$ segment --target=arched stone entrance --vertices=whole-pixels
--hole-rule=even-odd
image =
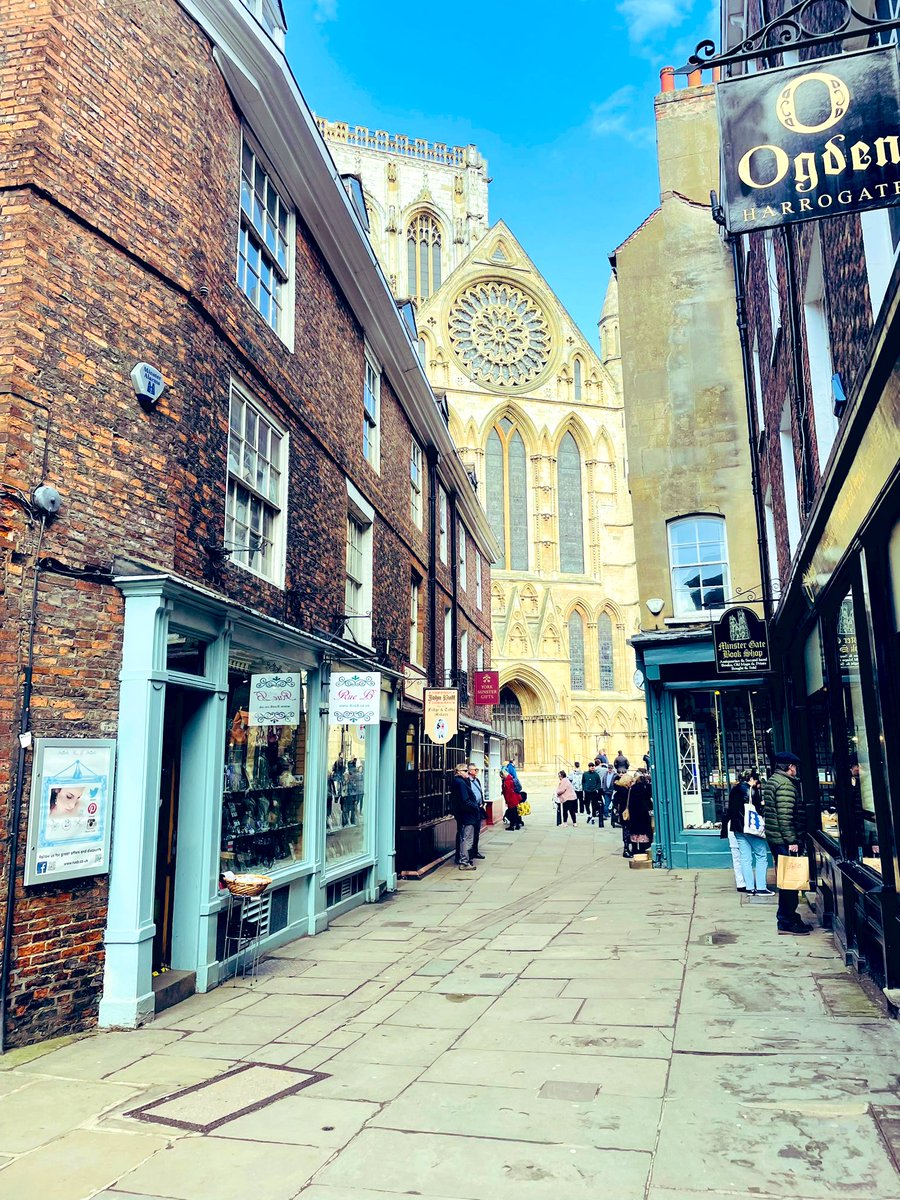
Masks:
[[[525,766],[524,720],[520,702],[514,690],[507,686],[500,691],[500,702],[494,713],[494,727],[506,741],[505,754],[519,766]]]
[[[554,764],[556,756],[560,753],[559,739],[564,720],[561,716],[558,702],[547,680],[533,668],[520,663],[501,672],[501,708],[495,711],[495,725],[509,739],[510,753],[519,766],[527,766],[532,769],[541,769]],[[512,746],[521,747],[520,755],[512,753]],[[505,727],[498,723],[502,720],[506,722]]]

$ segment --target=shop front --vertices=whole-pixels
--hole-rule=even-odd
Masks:
[[[744,770],[768,768],[772,746],[772,718],[768,687],[764,677],[729,679],[717,677],[711,631],[707,628],[638,634],[631,639],[646,695],[653,785],[656,846],[662,850],[663,860],[670,867],[731,867],[731,857],[727,841],[720,838],[721,824],[727,808],[729,791]]]
[[[118,579],[126,603],[119,711],[119,779],[114,825],[101,1025],[135,1025],[154,1014],[161,983],[172,973],[189,979],[187,990],[208,991],[228,973],[227,892],[219,885],[223,871],[264,873],[274,881],[253,910],[265,949],[323,929],[332,915],[396,887],[394,854],[395,702],[393,684],[383,682],[374,724],[330,724],[329,687],[333,672],[344,666],[371,670],[371,664],[333,662],[331,645],[164,575]]]

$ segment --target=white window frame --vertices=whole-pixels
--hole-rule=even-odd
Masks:
[[[241,0],[244,8],[253,15],[266,32],[279,47],[283,49],[285,44],[285,29],[276,0]]]
[[[460,635],[460,658],[459,669],[468,676],[469,668],[469,635],[468,630],[463,630]]]
[[[890,209],[877,209],[860,213],[867,275],[868,280],[873,323],[877,321],[900,255],[900,240],[894,245],[892,233]]]
[[[362,444],[364,458],[376,472],[380,472],[380,440],[381,422],[380,403],[381,381],[381,367],[370,348],[366,344],[364,359]]]
[[[231,563],[283,589],[285,574],[287,494],[288,483],[289,441],[286,429],[250,391],[236,380],[231,379],[229,394],[229,440],[226,467],[225,528],[225,549],[229,551]],[[255,560],[258,553],[252,533],[255,511],[271,519],[271,535],[267,540],[271,547],[269,568],[261,568]],[[260,454],[259,421],[264,422],[268,429],[266,437],[267,453]],[[279,438],[277,461],[271,456],[272,433]],[[246,494],[246,518],[242,519],[239,504],[240,491]],[[247,437],[247,416],[252,413],[254,418],[254,434]],[[242,407],[239,423],[234,427],[236,401]],[[271,485],[273,470],[278,476],[274,489]]]
[[[708,621],[723,612],[731,595],[730,566],[726,521],[719,513],[691,513],[667,522],[667,540],[674,620],[678,621],[702,619]],[[722,584],[724,605],[717,608],[689,608],[679,604],[680,589],[676,585],[676,572],[686,568],[719,565],[724,567]],[[676,563],[673,551],[673,532],[690,524],[703,521],[714,522],[721,531],[721,543],[724,557],[705,561],[699,560],[699,551],[697,562]]]
[[[422,660],[424,655],[423,636],[419,629],[419,624],[422,580],[413,574],[410,579],[410,609],[409,613],[410,635],[409,656],[411,664],[418,666],[423,665]]]
[[[422,449],[414,438],[411,440],[410,457],[410,511],[412,522],[417,528],[421,529],[423,520],[423,498]]]
[[[458,548],[458,574],[459,586],[461,590],[467,591],[467,557],[466,530],[462,521],[458,521],[457,526]]]
[[[257,143],[247,129],[243,127],[240,156],[240,185],[238,191],[238,236],[236,281],[238,289],[245,299],[289,348],[293,350],[296,219],[294,209],[285,198],[286,191],[280,184]],[[262,304],[262,272],[252,272],[257,279],[257,288],[250,287],[252,249],[277,281],[274,297],[278,310],[274,323],[270,312],[266,312]],[[271,191],[275,197],[276,217],[273,225],[270,206],[260,204],[262,228],[252,215],[257,211],[255,183],[258,173],[263,174],[267,202]],[[248,180],[245,169],[245,152],[252,157],[253,180]],[[285,215],[284,229],[278,219],[283,208]],[[280,254],[277,248],[284,242],[284,251]]]
[[[799,497],[798,478],[794,453],[794,444],[792,432],[791,399],[789,395],[785,400],[779,425],[779,440],[788,537],[789,553],[791,560],[799,543],[802,531],[799,508]]]
[[[444,488],[439,485],[438,490],[438,544],[440,561],[448,565],[448,495]]]
[[[765,400],[762,381],[761,362],[759,351],[758,337],[754,336],[752,351],[752,366],[755,407],[757,422],[757,438],[765,432]]]
[[[476,671],[482,671],[485,669],[484,664],[484,644],[480,642],[479,643],[476,649]]]
[[[814,226],[803,299],[803,315],[820,473],[824,469],[838,433],[838,422],[835,417],[832,382],[833,362],[826,301],[823,257],[820,231],[817,222],[811,222]]]
[[[448,606],[444,612],[443,630],[444,634],[444,687],[451,687],[453,683],[453,652],[452,621],[452,611]]]
[[[347,479],[346,484],[348,500],[345,545],[345,558],[344,635],[347,639],[372,647],[373,551],[374,509],[351,482]],[[351,525],[356,527],[359,537],[360,560],[357,573],[351,574]]]
[[[772,334],[772,344],[771,353],[774,358],[778,334],[782,326],[776,250],[775,251],[774,229],[766,229],[764,233],[764,250],[763,263],[767,281],[770,314]]]
[[[482,610],[483,606],[483,577],[482,556],[476,548],[475,555],[476,593],[476,606],[478,610]]]

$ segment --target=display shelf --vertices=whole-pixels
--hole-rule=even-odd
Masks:
[[[249,832],[231,833],[223,834],[223,840],[234,841],[249,839],[261,836],[270,836],[291,830],[303,828],[303,821],[297,821],[283,824],[278,826],[269,827]]]

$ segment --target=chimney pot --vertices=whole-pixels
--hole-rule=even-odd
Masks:
[[[666,66],[661,69],[660,74],[660,80],[661,92],[665,93],[675,91],[675,68],[671,66]]]
[[[688,74],[688,87],[696,87],[702,85],[702,70],[698,68]]]

